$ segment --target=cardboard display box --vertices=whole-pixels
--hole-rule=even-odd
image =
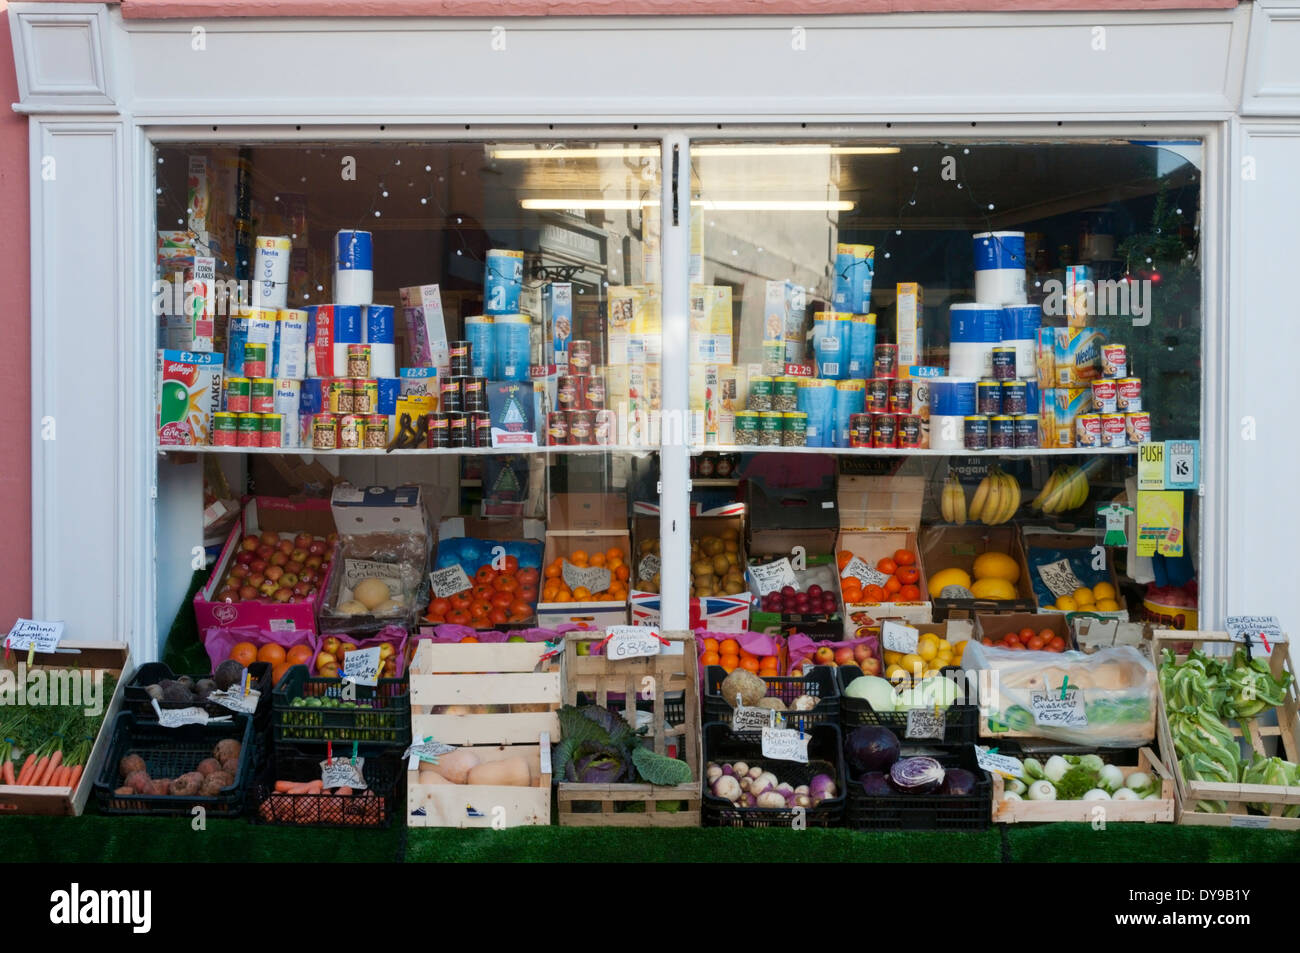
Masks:
[[[907,549],[917,554],[921,599],[913,602],[865,603],[845,607],[845,635],[849,636],[868,619],[875,621],[885,618],[895,618],[912,624],[929,623],[932,619],[932,604],[928,595],[928,577],[918,538],[926,481],[923,476],[841,476],[838,494],[840,531],[835,550],[848,550],[872,568],[881,558],[890,557],[899,549]]]
[[[1092,550],[1102,542],[1097,535],[1060,534],[1026,529],[1023,533],[1026,561],[1030,572],[1038,572],[1028,562],[1029,550],[1035,548],[1069,550],[1085,550],[1090,565],[1093,559]],[[1106,580],[1115,588],[1116,600],[1121,608],[1117,611],[1104,612],[1088,609],[1089,614],[1102,618],[1128,622],[1129,618],[1127,606],[1120,589],[1118,576],[1115,570],[1110,547],[1106,547]],[[1038,612],[1062,612],[1052,607],[1039,605]]]
[[[557,558],[568,558],[576,549],[591,552],[619,548],[624,554],[629,573],[633,571],[631,534],[628,528],[627,501],[623,494],[573,494],[555,494],[550,497],[543,567],[549,566]],[[553,628],[562,623],[572,623],[584,628],[600,630],[607,626],[626,625],[628,620],[628,599],[615,602],[600,601],[539,602],[537,609],[539,626]],[[630,576],[626,583],[631,590]]]
[[[748,548],[751,553],[761,555],[789,553],[795,546],[801,546],[810,555],[820,555],[832,552],[840,523],[836,505],[834,485],[829,481],[814,489],[773,489],[756,479],[748,481],[746,508],[748,515]]]
[[[643,553],[641,547],[648,541],[658,541],[660,537],[660,522],[658,516],[637,516],[634,521],[633,544],[636,556],[632,567],[631,622],[640,625],[660,625],[660,593],[637,588],[636,582],[648,567],[658,571],[658,556],[648,552]],[[690,629],[704,628],[720,632],[739,632],[749,630],[750,595],[747,589],[744,593],[690,599]],[[694,517],[691,522],[692,539],[701,539],[708,536],[720,536],[725,529],[734,529],[737,535],[738,555],[741,566],[746,565],[744,538],[744,515]],[[647,565],[647,558],[654,562]]]
[[[459,541],[466,538],[502,542],[545,542],[545,523],[540,519],[458,517],[445,518],[437,527],[437,547],[434,565],[438,565],[438,558],[444,549],[450,547],[455,551]],[[495,624],[491,627],[498,630],[535,627],[536,622],[535,611],[533,618],[521,623],[507,623]],[[471,580],[477,567],[462,565]]]
[[[947,568],[960,568],[972,575],[976,557],[990,551],[1006,553],[1015,559],[1020,569],[1020,575],[1016,584],[1017,598],[1013,600],[984,600],[935,597],[932,601],[935,618],[946,618],[951,609],[959,609],[969,612],[1035,612],[1037,604],[1029,577],[1029,572],[1023,544],[1018,527],[1011,525],[987,526],[970,524],[961,526],[939,525],[927,527],[921,534],[919,560],[924,566],[928,578]]]

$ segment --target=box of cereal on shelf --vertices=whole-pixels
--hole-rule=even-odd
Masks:
[[[157,354],[157,422],[158,444],[169,446],[201,446],[211,444],[213,414],[221,410],[224,354],[211,352],[159,350]]]
[[[1077,416],[1090,412],[1092,404],[1092,393],[1089,387],[1064,387],[1060,388],[1046,388],[1041,391],[1040,408],[1040,445],[1044,448],[1067,448],[1075,446],[1075,429]]]

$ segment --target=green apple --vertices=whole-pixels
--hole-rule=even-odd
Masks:
[[[589,656],[590,654],[592,642],[588,641],[581,641],[577,643],[577,654],[580,656]]]
[[[522,635],[513,635],[508,637],[507,642],[512,643],[522,643],[526,641]]]

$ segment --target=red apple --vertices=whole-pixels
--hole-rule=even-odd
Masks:
[[[271,565],[282,567],[288,563],[289,559],[288,555],[280,551],[277,551],[271,555],[269,561]]]
[[[263,544],[258,547],[255,551],[259,559],[268,560],[275,551],[274,547],[269,545]]]
[[[858,664],[864,675],[879,676],[881,669],[881,664],[879,659],[869,657],[861,660]]]
[[[852,647],[844,646],[835,651],[833,657],[836,665],[853,665],[856,661]]]
[[[319,573],[315,568],[307,567],[302,569],[299,574],[301,581],[309,583],[314,583],[319,577]]]
[[[309,554],[307,550],[302,548],[296,548],[289,554],[291,560],[301,563],[305,562],[306,559]]]
[[[261,533],[259,537],[260,543],[264,545],[268,545],[274,547],[279,541],[279,534],[268,530]]]
[[[256,535],[247,535],[242,541],[241,546],[242,550],[250,552],[255,551],[258,546],[260,541]]]
[[[308,545],[307,551],[309,555],[316,556],[323,554],[326,550],[326,544],[322,541],[317,540]]]
[[[861,663],[863,660],[874,658],[874,654],[870,646],[866,643],[860,643],[854,647],[854,656],[857,662]]]
[[[301,549],[305,550],[310,545],[314,538],[310,534],[304,533],[300,533],[294,538],[293,543],[295,549]]]
[[[828,646],[822,646],[817,649],[813,656],[813,660],[816,664],[823,665],[831,665],[835,664],[835,650]]]
[[[277,582],[267,579],[258,588],[259,592],[267,597],[272,596],[279,587]]]
[[[292,590],[287,588],[282,588],[275,589],[274,596],[275,601],[282,603],[286,603],[290,601],[293,596]]]
[[[241,600],[252,600],[257,598],[259,594],[258,589],[250,584],[240,586],[239,593]]]
[[[241,579],[247,576],[251,571],[246,564],[238,563],[230,569],[229,577],[236,579]]]
[[[270,566],[265,572],[266,578],[271,581],[278,581],[284,574],[283,568],[279,566]]]
[[[295,596],[302,598],[304,598],[309,595],[311,588],[307,583],[299,582],[293,586],[292,590]]]
[[[321,651],[327,653],[332,656],[337,656],[341,642],[337,637],[332,636],[328,636],[321,642]]]
[[[326,542],[331,546],[339,541],[339,535],[336,531],[331,533],[326,536]]]
[[[239,565],[247,565],[256,558],[255,553],[247,550],[241,550],[236,557],[236,563]]]
[[[320,568],[323,563],[322,555],[316,554],[308,557],[305,561],[304,565],[309,568],[316,569]]]
[[[284,565],[286,572],[289,573],[298,574],[302,572],[303,566],[302,560],[296,559],[291,556],[289,560]]]
[[[292,587],[299,583],[300,581],[299,577],[295,574],[287,572],[284,572],[279,581],[282,586]]]
[[[261,572],[256,572],[249,575],[245,580],[247,584],[256,587],[260,587],[267,577]]]
[[[256,559],[249,563],[249,568],[252,573],[264,573],[268,567],[269,563],[264,559]]]
[[[294,548],[294,544],[292,540],[285,539],[280,541],[276,546],[277,550],[287,555],[293,552]]]
[[[229,603],[239,602],[240,598],[238,590],[231,588],[225,588],[216,597],[216,602]]]

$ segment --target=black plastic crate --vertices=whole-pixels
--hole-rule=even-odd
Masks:
[[[907,724],[907,711],[876,712],[866,700],[847,696],[844,692],[851,681],[863,674],[859,666],[847,665],[838,667],[837,674],[839,679],[841,724],[845,734],[858,726],[875,725],[889,728],[903,742],[915,740],[937,745],[964,745],[973,743],[977,737],[979,725],[979,707],[977,703],[951,705],[945,711],[944,739],[907,739],[905,735]],[[968,701],[974,701],[975,687],[960,667],[947,667],[941,670],[943,676],[956,682],[959,690]]]
[[[732,733],[728,724],[714,722],[705,725],[702,731],[706,762],[733,762],[738,760],[770,770],[781,780],[796,786],[808,784],[814,775],[824,772],[836,778],[837,796],[823,801],[817,806],[804,809],[802,822],[808,827],[836,827],[842,824],[845,807],[845,777],[840,730],[833,724],[816,725],[810,731],[809,764],[763,758],[760,744],[752,735]],[[730,802],[712,795],[706,777],[704,781],[702,817],[704,826],[757,828],[762,827],[794,828],[797,814],[793,809],[763,808],[736,808]]]
[[[372,794],[339,795],[326,792],[319,794],[289,794],[274,792],[275,781],[310,781],[320,778],[320,762],[326,759],[327,749],[323,744],[301,746],[277,746],[273,759],[259,773],[250,796],[250,818],[254,823],[283,826],[342,828],[388,828],[405,800],[406,769],[397,750],[376,746],[361,746],[357,754],[365,760],[361,772]],[[351,747],[335,746],[335,755],[347,758],[351,753]]]
[[[800,721],[806,729],[819,724],[836,724],[840,718],[841,696],[833,668],[826,666],[815,666],[803,677],[783,676],[762,678],[768,686],[768,697],[778,698],[788,706],[795,698],[805,694],[819,699],[814,709],[801,712],[781,712],[788,727],[797,727]],[[734,708],[722,696],[721,685],[728,673],[720,666],[706,666],[704,682],[703,721],[731,723]]]
[[[141,722],[129,711],[122,711],[116,717],[107,756],[93,787],[100,813],[126,815],[190,816],[195,806],[203,807],[207,817],[238,817],[243,811],[246,791],[253,772],[253,725],[247,716],[229,713],[232,722],[164,728],[157,721]],[[123,785],[118,770],[120,760],[128,754],[137,754],[143,759],[150,777],[155,779],[174,778],[195,770],[199,762],[212,756],[212,750],[219,740],[234,737],[242,742],[236,783],[215,796],[119,795],[114,792]]]
[[[157,721],[157,716],[146,688],[167,679],[178,678],[165,663],[153,662],[140,666],[124,689],[124,705],[140,722]],[[248,666],[251,679],[251,687],[260,693],[257,709],[253,716],[255,732],[265,728],[270,724],[272,685],[271,679],[272,665],[265,662],[255,662]],[[211,716],[231,715],[233,711],[216,703],[201,703],[196,707],[201,707]],[[158,702],[161,709],[178,709],[192,706],[181,703]],[[190,675],[195,682],[211,675]]]
[[[407,679],[380,679],[377,687],[353,686],[355,707],[327,707],[313,702],[328,699],[341,705],[348,704],[342,678],[310,677],[306,666],[292,666],[274,689],[272,715],[273,740],[275,744],[312,741],[355,742],[406,747],[411,741],[409,683]],[[293,701],[300,698],[307,700],[309,704],[294,706]]]
[[[958,796],[941,794],[897,794],[869,797],[861,788],[859,771],[850,772],[847,796],[846,823],[848,827],[859,830],[986,830],[991,826],[992,782],[987,773],[978,767],[972,745],[959,748],[928,753],[946,768],[960,767],[972,772],[977,780],[975,794]]]

